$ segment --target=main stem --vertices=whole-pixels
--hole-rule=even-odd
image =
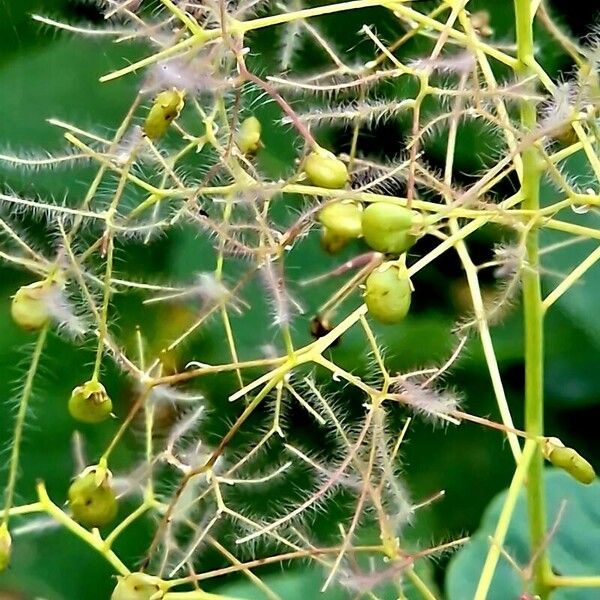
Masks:
[[[525,332],[525,426],[528,434],[534,436],[543,435],[543,311],[541,293],[539,261],[539,234],[535,223],[527,235],[526,246],[527,262],[522,273]],[[527,499],[529,520],[531,551],[536,557],[533,567],[535,590],[542,600],[547,599],[550,589],[546,582],[550,569],[548,559],[543,549],[546,527],[543,476],[543,456],[538,446],[531,461],[527,479]],[[522,76],[532,75],[532,66],[535,60],[534,55],[532,0],[514,0],[517,37],[517,54],[519,71]],[[524,209],[536,211],[540,208],[539,195],[541,167],[536,147],[532,145],[522,152],[523,167],[522,188]],[[521,123],[525,130],[533,130],[536,125],[536,102],[524,100],[521,105]]]

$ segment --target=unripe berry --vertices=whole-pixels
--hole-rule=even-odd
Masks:
[[[318,215],[319,221],[334,235],[347,239],[353,239],[362,236],[362,226],[361,222],[362,214],[362,206],[351,200],[343,200],[327,204],[320,211]]]
[[[91,528],[104,526],[114,519],[117,513],[118,507],[116,496],[110,484],[111,475],[109,471],[99,466],[92,466],[84,470],[71,485],[68,491],[68,503],[74,519],[83,526]]]
[[[362,214],[362,228],[364,239],[371,248],[382,253],[400,254],[406,251],[415,242],[415,237],[411,230],[412,226],[421,218],[419,214],[404,207],[386,202],[375,202],[366,207]]]
[[[565,447],[563,443],[557,438],[547,438],[544,444],[543,449],[545,458],[555,466],[564,470],[576,480],[584,484],[591,484],[595,479],[596,475],[592,465],[573,448]]]
[[[161,92],[157,95],[144,123],[143,130],[147,137],[153,140],[159,139],[165,134],[169,126],[179,115],[184,105],[184,95],[178,90],[174,88],[172,90],[168,90]]]
[[[387,324],[393,324],[402,320],[409,311],[411,300],[411,285],[406,267],[397,265],[396,263],[388,262],[375,269],[368,277],[366,281],[365,301],[370,315],[380,322]]]
[[[260,121],[254,116],[250,116],[241,122],[236,137],[236,142],[241,152],[247,154],[256,152],[260,146],[261,132],[262,129]]]
[[[91,380],[75,388],[72,393],[68,405],[69,411],[73,418],[81,422],[93,424],[101,422],[110,416],[112,409],[112,402],[103,385],[99,381]]]
[[[316,186],[331,189],[343,188],[348,179],[348,173],[346,165],[332,153],[324,149],[320,148],[309,154],[304,163],[304,171],[310,182]]]
[[[331,254],[335,254],[340,251],[346,246],[348,242],[348,238],[341,237],[332,232],[329,228],[323,227],[321,235],[321,246],[326,253]]]
[[[139,572],[135,572],[122,577],[118,577],[118,582],[111,596],[111,600],[158,600],[163,597],[163,582],[160,578]]]
[[[2,523],[0,526],[0,572],[4,571],[8,567],[11,557],[12,539],[8,530],[6,523]]]
[[[50,314],[46,297],[50,283],[43,281],[38,281],[20,288],[13,297],[11,305],[11,315],[13,319],[19,326],[28,331],[32,331],[39,330],[47,324],[50,318]]]

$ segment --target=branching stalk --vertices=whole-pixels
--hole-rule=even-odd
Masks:
[[[534,222],[527,235],[526,244],[526,264],[522,271],[524,321],[525,331],[525,423],[527,434],[534,436],[543,435],[544,414],[543,379],[544,346],[543,335],[543,307],[541,293],[539,251],[539,230]],[[549,589],[546,581],[550,568],[546,552],[543,547],[546,530],[545,503],[543,476],[543,456],[539,447],[532,458],[527,480],[527,497],[532,555],[538,551],[533,567],[536,593],[544,600],[548,599]],[[525,77],[534,73],[532,66],[535,62],[534,50],[532,1],[528,0],[515,0],[515,10],[517,37],[517,54],[520,74]],[[541,165],[537,145],[532,145],[522,151],[523,171],[521,190],[523,194],[522,207],[536,212],[540,207],[540,189]],[[537,121],[536,106],[533,101],[521,101],[521,122],[527,132],[535,129]]]

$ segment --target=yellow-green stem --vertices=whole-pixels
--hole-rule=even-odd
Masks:
[[[522,270],[524,320],[525,326],[525,425],[527,433],[532,436],[543,435],[543,310],[541,292],[539,262],[539,237],[538,228],[534,226],[529,231],[526,242],[527,263]],[[537,448],[530,463],[527,480],[527,491],[531,552],[536,557],[533,567],[534,588],[541,600],[548,599],[549,589],[545,579],[550,571],[548,559],[543,547],[546,529],[543,475],[543,459],[541,448]],[[532,75],[534,71],[532,66],[535,62],[534,53],[532,0],[514,0],[517,37],[517,48],[518,68],[522,76]],[[539,210],[539,194],[541,171],[541,164],[535,144],[522,151],[523,167],[522,188],[523,198],[522,207],[534,211]],[[521,122],[526,131],[536,128],[536,102],[524,100],[521,105]]]
[[[420,594],[424,600],[437,600],[435,594],[430,590],[422,579],[418,575],[413,568],[409,568],[406,572],[407,579],[411,582],[414,587]]]
[[[555,587],[566,587],[589,588],[595,587],[600,589],[600,576],[556,576],[554,575],[549,578],[548,582]]]
[[[105,548],[110,549],[115,541],[123,531],[151,508],[150,502],[145,501],[119,523],[105,539]]]
[[[109,445],[101,457],[99,462],[106,465],[111,454],[123,436],[142,407],[147,405],[147,400],[152,388],[151,386],[147,385],[140,393],[136,401],[130,410],[127,416],[110,442]]]
[[[116,554],[106,546],[104,541],[97,531],[89,531],[76,522],[55,504],[52,501],[48,495],[44,483],[40,481],[37,485],[37,490],[39,501],[48,515],[103,556],[121,576],[129,574],[129,570]]]
[[[526,442],[518,463],[501,512],[481,574],[475,594],[474,600],[483,600],[487,598],[490,587],[502,549],[518,497],[521,488],[534,455],[539,446],[537,441],[529,438]]]
[[[109,304],[111,293],[111,284],[113,263],[114,249],[112,234],[110,234],[107,243],[106,266],[104,282],[104,286],[103,301],[98,330],[98,343],[96,351],[96,356],[92,378],[95,382],[99,380],[101,366],[104,349],[104,342],[107,336],[108,330],[108,316]]]
[[[19,465],[20,450],[25,421],[32,390],[34,378],[38,368],[39,362],[46,339],[48,330],[48,324],[42,328],[39,334],[28,371],[20,402],[15,424],[10,461],[10,467],[8,481],[5,493],[5,505],[4,509],[3,522],[7,524],[10,516],[10,511],[13,501]]]
[[[98,342],[92,380],[98,381],[100,372],[105,340],[108,334],[108,313],[111,294],[111,286],[114,254],[113,223],[114,216],[116,212],[128,179],[130,169],[134,161],[138,147],[136,146],[132,151],[128,161],[123,170],[116,190],[106,215],[106,229],[104,234],[106,242],[106,267],[104,281],[104,288],[102,309],[99,323],[98,324]]]

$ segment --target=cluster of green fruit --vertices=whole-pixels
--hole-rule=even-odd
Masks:
[[[351,199],[329,202],[320,210],[318,218],[322,226],[322,245],[327,252],[335,252],[341,249],[352,239],[363,238],[369,247],[378,252],[394,256],[402,256],[416,241],[415,228],[423,223],[420,213],[395,203],[384,201],[373,202],[364,207],[362,203]],[[399,322],[405,317],[410,308],[412,289],[404,258],[386,261],[372,272],[366,280],[365,302],[369,312],[374,318],[383,323],[392,324]],[[349,178],[345,164],[328,151],[319,149],[310,153],[304,164],[304,171],[311,184],[330,189],[342,189]]]
[[[84,527],[100,527],[108,523],[116,516],[117,510],[116,496],[110,485],[111,475],[105,467],[93,466],[84,470],[71,485],[68,492],[69,506],[74,519]],[[40,330],[49,325],[52,317],[52,312],[49,305],[53,294],[61,285],[60,281],[54,276],[20,288],[12,298],[11,313],[15,322],[27,331]],[[90,424],[100,423],[110,416],[112,409],[112,402],[103,385],[94,378],[72,390],[68,403],[69,414],[78,421]],[[2,546],[2,532],[0,532],[0,546]]]
[[[156,97],[144,121],[143,130],[145,136],[151,140],[157,140],[164,136],[172,123],[179,116],[185,105],[185,93],[175,88],[160,92]],[[250,116],[242,121],[236,133],[235,140],[238,148],[244,154],[251,154],[257,151],[261,144],[261,124],[256,117]]]
[[[414,230],[422,221],[420,214],[395,203],[382,201],[366,205],[352,199],[342,199],[325,204],[319,213],[319,220],[323,227],[323,243],[325,248],[334,251],[343,247],[350,239],[361,238],[374,250],[393,257],[372,271],[366,281],[365,301],[370,315],[384,323],[397,323],[407,315],[411,300],[411,286],[403,255],[415,240]],[[71,485],[68,493],[70,509],[74,519],[85,527],[100,527],[111,521],[117,514],[117,500],[111,485],[111,475],[105,466],[95,465],[84,470]],[[49,325],[53,317],[52,298],[61,293],[65,284],[60,274],[54,274],[34,283],[21,287],[12,298],[11,313],[14,321],[24,329],[30,331],[41,330]],[[89,424],[101,423],[111,415],[112,402],[104,387],[96,378],[91,379],[74,389],[68,402],[68,409],[74,419]],[[305,158],[302,166],[303,174],[313,186],[330,189],[343,189],[349,180],[347,166],[328,150],[318,147]],[[158,95],[145,121],[144,132],[149,139],[159,139],[181,112],[184,102],[183,94],[174,89]],[[244,154],[254,153],[261,146],[261,124],[252,116],[241,122],[235,138],[237,147]]]
[[[52,311],[50,307],[54,293],[61,287],[60,279],[56,275],[21,287],[12,298],[11,313],[13,320],[21,327],[27,331],[33,331],[40,330],[48,325],[52,318]],[[92,379],[74,389],[68,403],[68,409],[73,418],[81,422],[92,424],[102,422],[110,416],[112,409],[112,402],[104,387],[99,381]]]
[[[400,205],[384,201],[373,203],[364,208],[361,203],[351,200],[342,200],[326,204],[319,214],[319,220],[323,226],[322,245],[329,252],[335,252],[341,249],[352,239],[362,237],[373,250],[389,255],[402,255],[415,241],[414,229],[422,220],[420,214]],[[412,290],[404,260],[390,260],[376,268],[366,280],[365,302],[370,314],[382,323],[392,324],[401,321],[406,315],[410,307]],[[347,184],[349,177],[345,163],[327,150],[317,146],[305,159],[303,165],[304,176],[315,186],[330,189],[341,189]],[[158,94],[144,123],[144,132],[151,140],[160,138],[180,113],[184,104],[184,94],[173,88]],[[241,122],[236,135],[236,143],[241,153],[250,154],[259,149],[261,142],[261,124],[253,115]]]

